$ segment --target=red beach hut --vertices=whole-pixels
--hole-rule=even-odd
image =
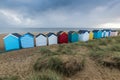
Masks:
[[[68,34],[65,32],[61,31],[57,33],[58,37],[58,42],[59,44],[68,43]]]

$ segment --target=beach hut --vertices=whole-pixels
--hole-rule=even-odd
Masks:
[[[115,36],[118,36],[119,32],[117,31],[115,31]]]
[[[94,35],[92,31],[89,31],[89,40],[93,40],[93,35]]]
[[[37,35],[35,39],[36,41],[36,46],[47,46],[47,39],[46,35],[45,35],[41,33]]]
[[[68,38],[69,42],[78,42],[79,40],[79,34],[77,32],[73,31],[69,31],[68,34]]]
[[[93,30],[94,35],[94,39],[98,39],[102,38],[102,31],[100,30]]]
[[[111,31],[110,36],[113,37],[114,35],[114,31]]]
[[[106,37],[109,37],[110,36],[111,30],[106,30]]]
[[[106,30],[102,30],[102,38],[103,38],[107,37],[106,32]]]
[[[68,34],[65,32],[61,31],[57,33],[58,38],[58,42],[59,44],[68,43]]]
[[[88,41],[89,39],[89,32],[86,30],[82,30],[78,31],[79,35],[79,41]]]
[[[21,45],[20,47],[20,39],[21,35],[16,33],[13,33],[8,35],[3,38],[5,49],[7,51],[20,49]]]
[[[118,36],[118,31],[114,30],[111,30],[110,35],[110,36],[114,37],[112,36]]]
[[[34,35],[30,33],[27,33],[25,34],[20,37],[21,47],[24,48],[30,48],[34,47],[35,43],[34,45]]]
[[[110,34],[111,37],[115,36],[115,31],[113,29]]]
[[[48,33],[47,35],[47,39],[48,45],[58,44],[57,43],[58,39],[56,34],[52,33]]]

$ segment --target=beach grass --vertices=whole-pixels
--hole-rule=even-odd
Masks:
[[[26,67],[23,67],[26,65],[27,68],[28,66],[29,73],[26,74],[32,74],[31,75],[31,76],[29,75],[29,79],[28,80],[64,80],[63,77],[70,77],[76,75],[76,74],[81,72],[85,70],[86,68],[87,59],[89,58],[93,60],[94,62],[106,67],[115,68],[120,69],[120,36],[117,37],[113,37],[98,39],[91,40],[86,42],[80,42],[65,44],[61,44],[49,46],[43,47],[38,47],[31,49],[25,49],[16,51],[6,52],[8,53],[0,56],[2,62],[2,59],[8,59],[7,62],[10,61],[11,64],[13,60],[14,62],[14,64],[20,63],[24,63],[24,64],[21,68],[21,70]],[[19,80],[16,78],[14,79],[14,77],[2,77],[0,80]],[[19,75],[23,75],[26,80],[27,80],[28,77],[28,75],[24,74],[24,70],[23,73],[19,74]],[[28,59],[27,62],[25,63],[26,59]],[[11,55],[7,57],[6,56],[6,55]],[[20,73],[21,72],[17,72],[16,74]],[[13,73],[8,73],[11,74],[15,74]],[[20,77],[20,79],[22,79],[21,76]],[[10,58],[15,57],[12,59]],[[4,69],[3,67],[0,68]],[[11,71],[8,72],[12,72],[12,69]],[[1,56],[5,56],[3,57],[1,57]],[[27,78],[25,77],[26,75],[27,77]],[[15,54],[16,56],[13,55]],[[29,57],[28,55],[29,53]],[[22,60],[20,60],[21,58]],[[22,62],[20,61],[24,61]],[[3,62],[2,64],[4,64]],[[11,67],[13,67],[12,65]],[[7,72],[6,70],[5,72]],[[2,54],[2,51],[1,52]],[[28,64],[29,63],[31,64]],[[5,65],[6,67],[6,64]],[[32,72],[34,73],[31,73]]]

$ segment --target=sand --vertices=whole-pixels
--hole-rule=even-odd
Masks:
[[[0,34],[0,51],[3,51],[4,49],[4,45],[3,38],[8,34]]]

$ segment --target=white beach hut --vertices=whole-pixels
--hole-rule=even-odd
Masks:
[[[78,31],[79,35],[79,41],[88,41],[89,39],[89,32],[86,30],[82,30]]]
[[[48,33],[47,35],[48,45],[58,44],[56,43],[58,43],[58,39],[56,34],[52,33]]]
[[[110,36],[114,37],[112,36],[118,36],[118,31],[114,30],[112,30],[110,34]]]
[[[118,33],[120,32],[116,31],[115,32],[115,36],[118,36]]]
[[[111,31],[110,35],[112,38],[115,34],[115,32],[113,31]]]
[[[36,42],[36,46],[47,46],[47,39],[46,35],[45,35],[41,33],[37,35],[35,40]]]

